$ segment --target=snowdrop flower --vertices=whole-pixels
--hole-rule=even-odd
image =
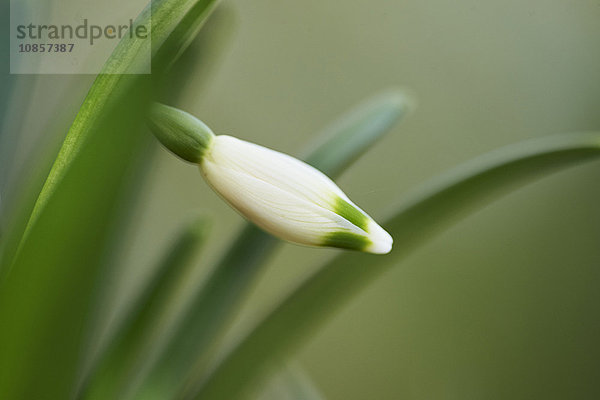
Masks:
[[[288,241],[305,245],[338,247],[382,254],[388,253],[392,246],[392,237],[363,211],[352,202],[333,181],[312,166],[285,154],[226,135],[214,135],[209,128],[191,115],[167,106],[159,105],[154,108],[150,120],[152,130],[162,143],[182,158],[198,164],[206,181],[221,197],[242,215],[269,233]]]

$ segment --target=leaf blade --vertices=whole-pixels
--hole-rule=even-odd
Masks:
[[[82,326],[86,324],[94,287],[94,279],[101,271],[104,245],[111,229],[110,218],[120,200],[127,173],[144,139],[141,123],[153,89],[152,76],[114,75],[109,73],[127,72],[132,64],[143,62],[136,58],[140,47],[150,44],[133,43],[128,54],[127,35],[107,62],[104,72],[96,78],[68,134],[35,208],[16,256],[2,262],[13,267],[0,283],[0,362],[0,397],[13,399],[50,398],[70,398],[77,377],[82,338]],[[148,21],[151,7],[155,12],[152,19],[158,29],[151,34],[154,42],[153,60],[166,64],[158,53],[168,38],[170,47],[189,40],[185,35],[195,30],[186,29],[180,32],[175,29],[191,10],[198,14],[198,4],[214,8],[215,0],[160,0],[151,2],[138,21]],[[36,385],[31,385],[31,376],[37,376]]]
[[[161,1],[151,1],[136,20],[136,24],[152,24],[151,41],[135,36],[126,36],[121,40],[95,80],[78,113],[68,133],[35,204],[23,235],[25,238],[76,157],[84,146],[93,130],[90,126],[119,101],[128,92],[134,89],[144,78],[129,72],[137,70],[136,66],[144,62],[140,49],[151,46],[152,62],[155,76],[165,71],[179,56],[189,44],[219,0],[163,0]]]
[[[397,121],[409,114],[414,108],[414,101],[409,94],[395,89],[385,91],[377,94],[356,106],[341,118],[330,125],[318,136],[319,141],[312,145],[306,153],[305,161],[323,172],[332,178],[336,178],[390,130]]]

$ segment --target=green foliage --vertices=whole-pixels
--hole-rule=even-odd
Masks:
[[[277,373],[273,375],[267,384],[265,389],[260,392],[260,399],[265,400],[323,400],[324,398],[304,371],[302,371],[298,365],[285,365],[277,369]]]
[[[209,273],[205,284],[197,290],[189,303],[182,305],[175,301],[181,287],[198,266],[194,258],[209,233],[205,220],[196,220],[182,230],[156,268],[156,272],[127,311],[124,321],[84,374],[81,367],[89,353],[87,338],[93,326],[94,299],[103,289],[101,276],[110,269],[108,252],[121,205],[126,200],[131,184],[128,178],[144,148],[144,119],[158,87],[159,91],[165,73],[188,46],[219,1],[215,0],[154,0],[139,17],[138,23],[148,22],[152,13],[152,75],[126,75],[145,61],[137,56],[150,43],[135,37],[123,39],[94,82],[69,131],[34,205],[15,212],[27,215],[21,224],[17,221],[3,238],[0,266],[0,398],[15,400],[46,399],[234,399],[248,394],[256,384],[286,363],[296,349],[351,297],[445,227],[521,185],[555,171],[600,157],[600,133],[576,133],[543,138],[501,149],[478,158],[429,181],[391,209],[385,226],[397,243],[392,253],[384,257],[343,251],[272,307],[272,311],[233,345],[221,341],[279,242],[248,223]],[[303,159],[335,178],[410,110],[411,101],[403,92],[390,91],[367,101],[330,126]],[[303,399],[322,398],[298,370],[283,367],[271,382],[271,396]],[[363,216],[343,201],[339,206],[354,224],[364,224]],[[329,239],[356,248],[355,238],[336,236]],[[186,160],[197,161],[197,153],[183,153]]]
[[[0,375],[0,397],[14,399],[48,398],[53,399],[69,398],[76,385],[84,337],[82,330],[88,321],[94,288],[102,270],[103,250],[109,238],[115,210],[125,190],[127,172],[136,159],[143,136],[142,123],[153,88],[152,76],[125,75],[132,66],[141,62],[138,50],[151,43],[135,38],[124,37],[91,88],[67,136],[24,230],[14,227],[9,234],[22,236],[16,253],[9,251],[3,253],[2,265],[5,276],[0,285]],[[160,76],[164,69],[187,45],[214,5],[214,1],[165,0],[152,2],[152,50],[155,76]],[[149,5],[137,21],[144,22],[151,18]],[[37,377],[35,386],[31,384],[31,377]]]
[[[136,381],[136,377],[152,357],[158,347],[156,344],[168,335],[168,329],[173,323],[172,319],[178,316],[173,307],[181,289],[199,264],[194,262],[200,246],[204,244],[208,231],[208,226],[204,218],[193,222],[182,231],[156,269],[153,277],[128,313],[128,318],[115,336],[115,339],[103,353],[101,360],[91,374],[91,381],[84,383],[81,397],[87,399],[122,398],[132,391]]]

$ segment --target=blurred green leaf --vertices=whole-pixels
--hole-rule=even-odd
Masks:
[[[151,45],[153,76],[159,77],[172,65],[194,38],[198,31],[219,0],[154,0],[147,6],[136,20],[136,25],[151,24],[151,41],[136,36],[126,37],[121,40],[93,84],[71,127],[35,205],[25,233],[25,238],[49,199],[52,195],[73,161],[90,136],[97,118],[120,102],[137,86],[149,84],[149,77],[131,73],[146,61],[143,56]]]
[[[126,253],[133,235],[132,224],[136,217],[139,203],[149,182],[151,170],[148,166],[153,162],[159,148],[158,144],[149,138],[149,148],[139,160],[127,185],[130,193],[125,201],[123,201],[116,217],[118,226],[111,232],[111,237],[106,250],[105,270],[102,281],[97,283],[99,294],[95,300],[96,306],[93,312],[93,319],[89,328],[92,333],[86,346],[89,358],[85,361],[84,376],[95,362],[104,345],[113,340],[121,320],[127,317],[128,305],[141,294],[136,291],[130,291],[126,294],[119,292],[120,282],[129,275],[123,264],[121,256]],[[217,61],[221,60],[228,47],[226,43],[232,29],[232,11],[220,6],[215,10],[202,28],[202,32],[161,79],[160,93],[156,93],[156,98],[167,99],[169,103],[176,103],[181,96],[184,85],[189,85],[191,76],[196,80],[206,81],[217,72]],[[201,98],[205,92],[201,89],[195,94]],[[193,82],[195,88],[198,84]]]
[[[376,256],[359,253],[345,252],[326,264],[288,296],[225,356],[212,372],[196,395],[195,399],[237,399],[254,383],[268,373],[273,363],[286,357],[339,307],[370,282],[444,227],[525,183],[564,168],[600,157],[600,133],[575,133],[542,138],[514,145],[489,153],[450,171],[426,183],[398,207],[383,226],[393,235],[396,244],[394,249],[388,256]]]
[[[93,136],[81,150],[81,156],[77,157],[46,204],[44,210],[38,217],[0,289],[0,355],[0,397],[14,399],[43,398],[42,393],[48,393],[48,398],[66,398],[74,381],[82,337],[82,329],[86,322],[95,279],[99,276],[103,247],[111,227],[111,216],[120,198],[123,180],[136,156],[135,150],[142,138],[137,120],[129,118],[144,113],[142,96],[140,92],[124,97],[136,106],[126,108],[130,115],[125,115],[124,111],[112,110],[106,115],[112,117],[96,124]],[[38,376],[36,385],[30,385],[31,376]]]
[[[337,177],[384,135],[389,131],[398,120],[406,115],[412,110],[414,101],[408,94],[398,90],[388,90],[372,97],[348,112],[341,118],[333,123],[317,136],[317,141],[310,147],[305,158],[306,162],[316,167],[332,178]]]
[[[277,372],[270,377],[267,383],[257,398],[263,400],[324,400],[325,398],[319,391],[303,370],[299,366],[286,364],[277,370]]]
[[[171,99],[178,97],[187,87],[193,87],[195,93],[203,93],[213,80],[213,76],[218,73],[220,65],[230,50],[237,24],[236,16],[234,10],[226,4],[222,4],[212,13],[210,18],[202,28],[202,32],[182,55],[175,65],[168,72],[168,85],[163,85],[165,92],[158,97],[163,104],[178,104]]]
[[[149,42],[126,36],[119,44],[92,86],[68,134],[37,201],[18,251],[13,260],[2,261],[13,266],[0,284],[0,397],[15,400],[71,398],[81,357],[84,327],[88,322],[95,281],[100,277],[104,249],[113,223],[112,218],[121,198],[128,170],[135,161],[143,138],[142,122],[148,103],[152,100],[153,78],[160,75],[190,41],[216,4],[216,0],[154,0],[142,13],[136,23],[149,21],[152,10],[152,59],[154,76],[118,74],[128,72],[137,64],[146,62],[137,55]]]
[[[208,233],[208,225],[203,218],[194,221],[181,232],[158,267],[153,277],[127,314],[127,319],[115,337],[114,341],[103,354],[101,360],[88,383],[84,385],[80,398],[91,399],[125,399],[140,372],[154,356],[158,343],[167,336],[166,332],[178,316],[173,308],[181,288],[194,273],[199,264],[193,262]]]
[[[225,256],[216,266],[203,287],[197,294],[188,308],[187,315],[164,354],[147,380],[149,387],[153,386],[172,391],[177,390],[183,377],[188,375],[191,368],[193,372],[190,378],[194,382],[196,374],[201,374],[222,335],[261,272],[263,267],[279,241],[252,224],[246,224],[232,245],[225,252]],[[332,151],[331,158],[317,146],[306,159],[311,161],[312,165],[333,177],[337,176],[347,165],[390,129],[393,123],[398,121],[408,110],[409,100],[402,92],[386,92],[356,108],[332,125],[322,146]],[[156,398],[165,398],[169,395],[165,394]]]
[[[24,135],[20,135],[25,117],[24,113],[14,112],[24,109],[31,99],[33,86],[38,78],[34,75],[24,75],[10,74],[10,40],[4,40],[0,45],[0,282],[2,278],[2,260],[12,255],[18,243],[18,235],[9,234],[8,230],[18,223],[25,225],[19,218],[26,218],[31,210],[20,204],[17,212],[15,203],[24,201],[23,196],[19,197],[15,196],[16,177],[19,169],[15,158]],[[10,22],[11,14],[24,16],[29,14],[28,5],[24,2],[15,2],[11,4],[10,0],[0,0],[0,25],[5,38],[10,38]],[[45,13],[47,4],[40,4],[40,11]],[[7,243],[8,239],[12,239],[12,243]],[[31,193],[34,197],[37,193]]]

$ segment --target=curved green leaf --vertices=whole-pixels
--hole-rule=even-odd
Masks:
[[[142,12],[135,22],[135,26],[151,24],[151,40],[132,36],[125,36],[120,42],[96,79],[84,101],[67,135],[48,177],[36,202],[24,234],[25,238],[77,155],[85,145],[91,135],[99,118],[124,101],[130,92],[149,89],[142,87],[150,84],[148,76],[132,74],[132,71],[143,70],[139,66],[147,61],[140,54],[147,54],[144,50],[151,46],[153,76],[159,77],[181,54],[191,42],[206,19],[219,0],[153,0]]]
[[[208,377],[196,395],[195,399],[209,399],[213,400],[239,398],[250,385],[270,370],[273,362],[285,357],[303,341],[339,307],[354,294],[440,230],[482,205],[490,202],[522,184],[569,166],[600,158],[600,133],[580,133],[548,137],[514,145],[487,154],[429,181],[399,206],[383,226],[393,235],[396,244],[394,249],[388,256],[376,256],[352,253],[343,253],[325,265],[296,289],[226,355]]]
[[[96,363],[103,348],[102,343],[110,343],[117,340],[113,335],[123,333],[117,331],[119,324],[114,322],[123,318],[132,320],[133,316],[126,314],[131,310],[127,307],[139,293],[122,297],[116,304],[112,301],[117,293],[115,291],[123,277],[124,269],[119,257],[129,245],[130,235],[129,226],[142,195],[143,188],[147,183],[149,171],[148,165],[153,161],[157,148],[153,148],[139,159],[130,180],[128,190],[131,194],[122,203],[116,217],[117,225],[111,233],[111,239],[106,248],[105,267],[101,281],[96,284],[99,294],[94,301],[96,306],[92,312],[93,318],[88,327],[92,333],[89,337],[82,376],[86,376]],[[222,7],[218,7],[202,28],[202,32],[175,64],[160,78],[164,81],[160,86],[161,92],[156,94],[157,98],[165,98],[175,102],[180,95],[183,87],[190,78],[190,71],[194,71],[194,80],[205,81],[216,72],[217,62],[223,57],[227,47],[226,39],[230,39],[232,28],[232,11]],[[124,315],[114,319],[115,315]],[[202,89],[198,95],[203,96]],[[166,335],[169,330],[163,329]],[[164,320],[160,325],[164,327]]]
[[[119,74],[134,70],[135,66],[146,61],[139,57],[139,50],[150,45],[149,41],[126,37],[120,42],[91,88],[68,134],[38,199],[15,257],[4,263],[12,266],[0,285],[0,398],[23,400],[44,398],[61,399],[70,398],[77,378],[83,343],[84,328],[89,321],[89,312],[94,294],[94,284],[102,270],[103,250],[112,227],[112,218],[127,183],[128,172],[138,156],[144,139],[143,118],[152,95],[156,74],[160,74],[189,41],[215,4],[216,0],[154,0],[141,14],[135,24],[149,23],[152,10],[152,58],[155,75],[149,76]]]
[[[304,160],[334,179],[337,177],[384,135],[389,131],[398,120],[410,113],[414,106],[414,100],[406,93],[396,90],[389,90],[378,94],[360,104],[345,114],[345,116],[334,122],[317,136],[317,142],[310,147]]]

